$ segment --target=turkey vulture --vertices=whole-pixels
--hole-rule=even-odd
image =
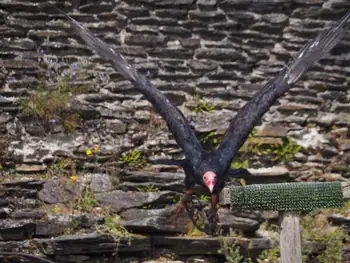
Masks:
[[[182,148],[185,158],[182,164],[185,172],[185,182],[186,194],[177,210],[177,215],[183,210],[185,203],[190,197],[194,186],[198,184],[208,188],[211,193],[211,201],[212,207],[215,211],[218,199],[218,195],[224,186],[228,176],[231,163],[234,157],[247,138],[254,126],[268,109],[275,103],[277,99],[287,92],[307,70],[330,51],[340,40],[346,31],[348,20],[350,16],[350,11],[333,26],[320,33],[314,40],[307,43],[298,53],[295,59],[279,72],[276,77],[268,81],[236,115],[229,126],[221,143],[215,151],[210,152],[203,149],[188,121],[176,106],[162,93],[151,85],[148,79],[137,71],[133,66],[129,64],[121,54],[114,50],[110,46],[100,39],[95,37],[90,31],[68,15],[60,10],[70,22],[74,30],[90,48],[107,61],[111,62],[113,66],[124,78],[128,80],[139,90],[158,112],[166,122],[178,145]]]

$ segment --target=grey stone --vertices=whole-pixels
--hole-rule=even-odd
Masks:
[[[21,173],[36,173],[45,172],[47,168],[45,165],[31,165],[21,164],[16,166],[16,172]]]
[[[166,44],[167,38],[166,36],[159,36],[142,34],[135,34],[131,35],[131,34],[125,36],[125,40],[124,40],[126,44],[134,45],[138,45],[155,47],[161,46]]]
[[[35,232],[35,224],[32,220],[28,219],[17,220],[9,219],[5,219],[0,221],[0,240],[23,240],[32,238],[32,237]]]
[[[242,59],[243,60],[244,58],[241,53],[236,51],[232,49],[217,49],[211,48],[213,49],[198,49],[196,52],[196,57],[199,59],[211,59],[221,61],[234,61]]]
[[[184,8],[192,5],[193,3],[194,5],[195,0],[178,0],[174,1],[170,0],[163,0],[161,1],[157,1],[155,2],[156,6],[167,7],[174,7],[172,6],[179,7],[184,7]]]
[[[149,206],[149,205],[154,207],[161,204],[169,204],[173,199],[178,198],[179,194],[174,193],[169,191],[153,192],[130,192],[132,191],[127,192],[116,190],[116,191],[104,193],[99,193],[95,195],[97,202],[103,207],[109,206],[114,212],[118,213],[126,209],[139,207],[140,208],[145,206]]]
[[[45,216],[46,214],[45,212],[36,210],[26,209],[21,209],[23,210],[18,210],[11,213],[11,218],[18,219],[27,219],[25,218],[32,219],[39,219]]]
[[[187,58],[189,58],[193,56],[193,51],[188,49],[178,49],[180,48],[175,49],[163,48],[157,47],[152,49],[147,49],[148,54],[155,57],[166,58],[189,59]],[[187,78],[190,76],[186,75]]]
[[[96,193],[107,192],[113,189],[113,185],[110,180],[110,178],[108,174],[92,174],[91,176],[91,180],[90,189]]]
[[[196,10],[192,11],[189,11],[189,17],[194,20],[200,20],[200,21],[208,23],[212,23],[221,22],[226,20],[225,14],[223,12],[213,11],[205,11]]]
[[[186,19],[188,11],[186,10],[181,9],[177,9],[171,8],[173,9],[159,9],[155,10],[155,14],[159,17],[166,18],[170,17],[178,19]]]
[[[42,239],[34,241],[39,245],[39,249],[46,255],[60,255],[83,254],[87,255],[96,254],[111,254],[116,252],[117,246],[113,239],[106,236],[94,234],[89,234],[85,235],[64,236],[49,240]],[[74,246],[71,245],[74,244]]]
[[[197,3],[199,6],[206,7],[212,7],[216,5],[217,4],[217,0],[198,0]]]
[[[65,203],[69,202],[75,198],[80,194],[81,190],[81,186],[77,184],[76,184],[71,180],[67,178],[61,178],[57,180],[49,180],[44,183],[43,188],[39,191],[38,196],[39,200],[46,203],[51,204],[61,203]]]
[[[123,5],[118,7],[118,11],[120,12],[129,18],[138,17],[149,16],[149,11],[148,9],[144,7],[134,6],[125,5],[125,3],[123,3],[121,4]]]
[[[224,40],[227,36],[227,34],[218,30],[213,29],[201,28],[194,28],[192,31],[200,36],[203,40],[214,41],[219,41]]]
[[[165,17],[165,18],[147,17],[136,17],[138,18],[134,18],[131,20],[134,24],[143,25],[149,25],[166,26],[164,25],[171,26],[176,26],[177,24],[177,20],[173,18]]]
[[[176,26],[178,27],[162,26],[159,29],[161,33],[168,36],[172,35],[173,36],[179,36],[184,38],[189,37],[192,35],[192,32],[188,29],[182,27]]]
[[[0,208],[0,219],[8,218],[12,211],[12,209],[5,207],[7,208]]]
[[[185,48],[196,48],[200,46],[200,39],[194,39],[188,38],[190,39],[184,39],[180,40],[181,45]]]
[[[120,184],[119,183],[119,188],[125,191],[137,191],[149,188],[151,186],[160,191],[167,190],[179,192],[183,192],[184,189],[183,180],[174,180],[176,181],[168,182],[169,183],[163,182],[155,182],[153,181],[140,183],[128,182],[124,182]]]
[[[84,214],[72,215],[66,214],[62,214],[54,215],[48,214],[47,217],[40,220],[35,221],[36,226],[35,231],[35,235],[42,238],[47,237],[55,237],[64,234],[67,229],[71,229],[71,231],[75,231],[77,232],[82,229],[87,230],[92,229],[94,232],[96,224],[103,222],[103,217],[89,214]]]
[[[177,233],[188,233],[191,222],[186,212],[182,213],[177,219],[176,216],[176,205],[171,207],[160,209],[130,209],[120,214],[125,221],[123,225],[127,230],[136,233],[146,234],[147,233],[157,234],[164,233],[162,234]]]
[[[0,124],[3,124],[8,122],[12,120],[14,118],[8,113],[4,113],[0,114]]]
[[[26,39],[17,39],[9,41],[6,41],[6,39],[0,44],[0,48],[11,48],[23,50],[31,50],[35,48],[35,43],[33,40],[25,38]]]
[[[161,246],[166,247],[171,250],[176,254],[185,256],[198,255],[218,255],[218,251],[221,247],[221,244],[218,238],[212,237],[192,238],[194,237],[170,237],[155,236],[153,239],[153,243],[156,247]],[[270,243],[268,239],[259,238],[247,240],[240,240],[232,237],[222,238],[227,242],[232,244],[237,241],[237,244],[241,249],[242,254],[247,256],[248,254],[253,257],[261,253],[264,249],[268,249],[270,247]]]
[[[230,229],[237,230],[245,232],[250,232],[252,233],[259,229],[260,224],[259,220],[246,217],[242,217],[234,215],[229,209],[225,209],[221,208],[218,210],[219,220],[219,224],[223,231],[227,233]]]
[[[210,63],[202,61],[194,60],[190,60],[188,64],[190,68],[191,68],[194,73],[203,72],[207,72],[214,71],[216,69],[217,65],[214,63]]]

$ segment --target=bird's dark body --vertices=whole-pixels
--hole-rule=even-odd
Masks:
[[[185,186],[187,189],[191,189],[197,184],[206,187],[204,183],[202,178],[203,174],[207,171],[212,171],[218,176],[218,180],[217,180],[213,191],[213,195],[219,193],[224,186],[226,179],[227,172],[230,166],[226,167],[220,165],[219,156],[212,152],[203,152],[199,159],[195,160],[191,160],[197,165],[193,166],[190,161],[184,160],[183,166],[185,173]]]
[[[310,67],[327,54],[340,40],[344,34],[347,28],[347,22],[350,16],[350,11],[332,27],[322,32],[312,41],[307,44],[300,50],[295,59],[274,78],[268,81],[237,114],[229,126],[221,143],[215,151],[211,152],[204,151],[188,121],[175,105],[162,94],[159,90],[152,87],[149,81],[127,62],[122,55],[110,48],[106,43],[92,35],[92,33],[69,16],[61,11],[71,23],[76,33],[84,40],[87,45],[103,58],[111,62],[114,68],[136,87],[154,107],[166,122],[177,143],[184,151],[185,159],[182,163],[186,175],[185,180],[186,193],[190,193],[195,184],[206,186],[203,175],[209,171],[213,172],[216,176],[215,185],[211,193],[217,196],[224,186],[228,176],[231,163],[240,148],[243,144],[253,128],[260,119],[276,101],[280,97],[288,91]]]

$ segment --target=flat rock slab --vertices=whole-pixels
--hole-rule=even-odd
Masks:
[[[145,188],[151,185],[160,190],[167,190],[180,192],[184,192],[184,181],[185,175],[182,173],[158,172],[127,172],[121,179],[122,182],[120,186],[121,190],[129,190],[134,191]]]
[[[187,233],[192,229],[192,224],[188,216],[185,212],[181,214],[178,218],[175,217],[176,213],[176,205],[161,209],[130,209],[120,214],[125,221],[123,225],[128,231],[135,233],[147,233],[151,234],[158,233]]]
[[[74,215],[63,214],[59,215],[49,215],[44,219],[35,221],[36,225],[35,236],[43,238],[49,237],[53,237],[64,234],[64,233],[68,228],[73,229],[77,231],[81,229],[95,229],[96,224],[103,220],[103,217],[97,216],[90,214],[82,214]]]
[[[243,217],[235,215],[228,209],[219,208],[218,212],[219,218],[219,224],[224,231],[227,232],[231,229],[235,230],[236,229],[246,232],[254,232],[259,229],[260,225],[259,219],[257,218],[249,218],[249,216],[245,216]]]
[[[184,173],[175,173],[161,172],[157,173],[153,172],[128,172],[120,179],[125,182],[144,183],[152,183],[150,182],[159,183],[163,183],[163,184],[167,183],[171,183],[174,181],[182,180],[182,182],[185,178],[185,177]]]
[[[16,165],[16,169],[15,167],[16,172],[21,173],[36,173],[45,172],[47,168],[45,165],[35,165],[19,164],[21,165]]]
[[[123,254],[150,252],[156,249],[166,249],[180,256],[211,255],[219,255],[218,251],[221,247],[221,242],[226,242],[229,244],[237,244],[241,249],[242,255],[256,256],[264,250],[270,248],[270,243],[268,239],[261,238],[247,239],[239,239],[231,237],[218,238],[214,237],[200,237],[196,238],[188,237],[183,237],[147,236],[132,236],[118,239],[118,244],[111,238],[104,235],[94,234],[88,234],[76,236],[64,236],[52,239],[33,239],[42,253],[46,255],[64,256],[73,255],[91,255],[114,254],[116,253]]]
[[[165,234],[174,233],[181,233],[185,234],[190,232],[193,228],[192,223],[187,214],[187,212],[184,212],[176,219],[176,205],[161,209],[129,209],[121,213],[120,215],[124,221],[123,226],[130,232],[141,234],[150,234],[161,233]],[[218,211],[219,219],[219,224],[224,232],[229,232],[229,229],[238,229],[248,233],[256,231],[260,225],[260,219],[251,215],[242,215],[242,216],[233,214],[229,209],[220,208]]]
[[[117,245],[112,238],[103,235],[93,234],[89,234],[87,235],[63,236],[53,239],[36,239],[35,241],[43,254],[48,255],[67,255],[80,254],[84,255],[99,254],[109,254],[117,252]]]
[[[110,207],[114,212],[118,213],[124,210],[131,208],[141,208],[147,206],[156,206],[162,204],[162,205],[171,204],[172,200],[173,200],[179,197],[179,194],[170,191],[150,192],[138,192],[132,191],[126,192],[119,190],[115,190],[117,191],[96,194],[95,197],[100,206],[105,207]]]
[[[276,166],[272,167],[264,168],[252,169],[254,168],[248,169],[249,172],[255,176],[283,176],[288,175],[289,171],[286,167],[282,166]]]
[[[46,182],[43,180],[12,180],[10,181],[5,181],[0,184],[0,185],[4,186],[8,188],[15,187],[29,189],[41,189],[43,184]]]
[[[34,235],[35,231],[35,224],[33,220],[27,219],[19,220],[9,219],[5,219],[0,221],[0,240],[6,241],[9,240],[22,240],[29,239]]]
[[[75,183],[71,180],[67,178],[61,178],[57,180],[49,180],[44,183],[43,188],[39,191],[38,196],[39,200],[49,204],[66,203],[71,201],[78,196],[81,192],[81,185]]]
[[[152,242],[155,247],[161,247],[170,250],[176,254],[181,256],[202,255],[219,255],[218,250],[221,249],[221,242],[224,241],[232,244],[236,243],[241,249],[242,254],[247,256],[248,254],[253,257],[259,254],[264,250],[270,248],[270,240],[262,238],[246,239],[238,239],[231,237],[218,238],[212,237],[202,237],[198,238],[184,237],[174,237],[152,236]]]
[[[117,252],[122,253],[138,252],[151,251],[151,245],[150,238],[139,236],[141,237],[132,236],[129,238],[120,238],[117,244],[113,238],[104,235],[94,234],[89,234],[85,235],[63,236],[53,239],[37,239],[33,240],[40,246],[38,246],[42,253],[46,255],[92,255],[113,254]]]
[[[151,186],[161,191],[167,191],[165,190],[180,192],[184,192],[184,185],[183,180],[179,180],[168,183],[158,183],[154,182],[148,183],[141,183],[125,182],[119,185],[119,189],[126,191],[138,191],[140,190],[149,188]]]
[[[108,174],[97,173],[91,175],[91,181],[90,188],[96,193],[106,192],[111,190],[114,188],[112,183],[110,179]]]

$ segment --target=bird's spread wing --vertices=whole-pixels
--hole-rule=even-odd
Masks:
[[[148,79],[137,71],[134,67],[130,65],[122,55],[114,50],[106,43],[100,39],[96,38],[90,31],[64,12],[60,10],[57,11],[61,12],[69,20],[74,30],[90,48],[107,61],[111,62],[115,70],[117,70],[121,75],[132,83],[145,97],[154,107],[166,122],[177,143],[184,151],[187,160],[195,164],[200,158],[202,152],[202,148],[196,137],[194,130],[190,126],[186,118],[172,102],[166,98],[166,96],[157,89],[152,87]]]
[[[346,31],[347,26],[347,22],[350,16],[350,11],[332,27],[322,32],[312,41],[307,44],[299,51],[297,56],[293,62],[287,67],[282,70],[275,78],[271,80],[255,94],[251,100],[239,111],[231,123],[227,130],[224,139],[216,151],[220,156],[220,163],[224,168],[228,168],[232,160],[241,146],[242,146],[255,124],[262,116],[276,101],[276,100],[289,90],[308,69],[328,53],[340,40]]]

